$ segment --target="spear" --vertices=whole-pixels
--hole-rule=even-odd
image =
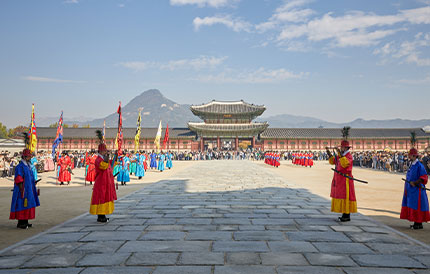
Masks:
[[[416,186],[422,189],[426,189],[424,190],[430,191],[430,189],[420,185]],[[412,185],[413,186],[411,183],[412,182],[405,179],[403,177],[402,180]]]
[[[368,184],[368,182],[363,180],[358,179],[348,176],[348,175],[341,172],[333,168],[332,169],[332,170],[344,177],[349,179],[352,180],[363,183]]]

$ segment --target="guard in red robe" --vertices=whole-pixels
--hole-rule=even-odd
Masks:
[[[94,215],[98,215],[97,221],[104,223],[110,219],[105,216],[114,212],[114,202],[117,198],[112,168],[109,162],[109,157],[108,152],[104,143],[101,143],[98,148],[98,153],[97,157],[95,161],[95,166],[96,176],[92,194],[90,209],[90,214]]]
[[[343,222],[350,221],[350,213],[357,213],[357,205],[354,186],[354,182],[348,178],[344,177],[342,174],[346,175],[352,178],[353,176],[352,174],[353,160],[352,156],[349,150],[350,148],[349,142],[346,140],[341,141],[340,155],[332,156],[330,151],[327,148],[327,151],[330,157],[329,160],[329,164],[335,165],[335,169],[339,172],[335,172],[332,180],[331,191],[330,197],[332,198],[331,209],[332,212],[342,213],[342,217],[339,217],[339,221]]]
[[[57,164],[60,166],[60,170],[58,180],[60,183],[60,185],[64,185],[65,181],[69,186],[71,179],[71,172],[70,174],[71,166],[71,160],[69,156],[67,154],[64,150],[63,155],[59,160]]]
[[[95,166],[95,162],[97,158],[97,154],[96,156],[93,152],[93,154],[87,158],[87,162],[88,168],[87,174],[85,180],[90,182],[90,184],[95,181],[96,173]]]

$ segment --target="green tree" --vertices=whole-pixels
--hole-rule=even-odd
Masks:
[[[21,125],[16,127],[12,129],[9,129],[8,132],[8,136],[9,138],[13,138],[22,137],[22,133],[24,132],[28,132],[29,128]]]
[[[51,124],[48,126],[51,128],[57,128],[58,123],[57,122],[53,124]]]
[[[63,128],[69,128],[69,125],[67,124],[63,124]]]
[[[0,138],[7,138],[8,136],[8,132],[6,126],[4,126],[1,122],[0,124]]]
[[[77,124],[73,124],[72,127],[75,128],[79,128],[79,125]]]

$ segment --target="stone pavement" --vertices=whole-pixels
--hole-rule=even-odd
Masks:
[[[110,222],[106,224],[97,224],[95,216],[86,214],[72,220],[4,250],[0,254],[0,273],[150,273],[155,274],[170,273],[174,274],[189,273],[244,273],[248,274],[261,273],[391,273],[430,273],[430,248],[362,215],[354,214],[352,222],[340,223],[335,221],[339,214],[331,214],[329,201],[290,184],[270,171],[272,167],[265,168],[249,161],[200,161],[168,180],[152,184],[118,201]]]

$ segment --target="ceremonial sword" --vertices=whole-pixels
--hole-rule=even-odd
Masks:
[[[363,180],[357,179],[349,176],[333,168],[332,169],[332,170],[344,177],[349,179],[352,180],[363,183],[368,184],[368,182]]]
[[[424,189],[428,191],[430,191],[430,189],[420,185],[417,187]],[[410,181],[406,180],[407,179],[402,178],[402,180],[410,184],[412,185],[410,186],[413,186]]]

